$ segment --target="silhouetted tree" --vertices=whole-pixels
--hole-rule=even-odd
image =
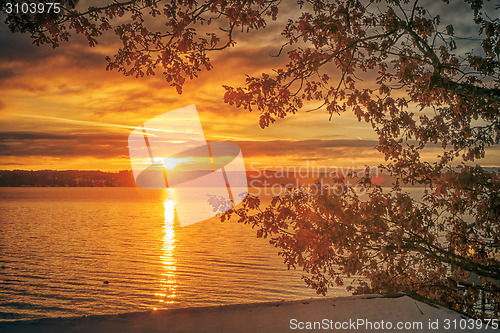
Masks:
[[[382,167],[398,180],[388,192],[372,184],[367,172],[358,180],[367,187],[367,200],[361,200],[351,188],[340,195],[333,195],[327,190],[314,194],[291,188],[290,195],[274,198],[270,206],[262,206],[258,197],[249,197],[242,208],[228,212],[222,218],[237,214],[241,221],[257,228],[259,236],[269,237],[271,243],[280,248],[286,264],[304,268],[304,280],[321,294],[334,284],[342,284],[345,276],[363,276],[353,287],[359,292],[411,291],[436,300],[458,310],[480,315],[474,308],[480,294],[487,295],[498,313],[500,300],[499,224],[500,204],[498,172],[484,169],[472,162],[485,157],[485,148],[500,143],[499,103],[500,29],[497,7],[484,0],[446,1],[373,0],[249,1],[229,0],[203,1],[169,1],[137,0],[78,10],[67,5],[58,15],[8,15],[6,22],[12,30],[30,33],[37,44],[49,43],[55,46],[70,37],[70,32],[84,34],[92,47],[104,31],[113,30],[124,44],[113,57],[108,58],[108,68],[139,77],[161,71],[180,94],[185,78],[194,78],[200,70],[212,68],[209,52],[227,48],[235,44],[235,33],[264,28],[268,19],[276,20],[280,6],[295,6],[301,15],[283,25],[283,48],[276,53],[288,57],[288,65],[257,77],[247,77],[245,87],[226,87],[225,102],[258,113],[262,128],[303,108],[306,103],[317,102],[330,116],[352,111],[359,120],[370,123],[379,138],[377,148],[388,161]],[[400,185],[419,184],[426,188],[422,200],[415,200],[402,190]],[[441,22],[447,12],[462,18],[460,27]],[[421,158],[428,148],[442,150],[435,159]]]

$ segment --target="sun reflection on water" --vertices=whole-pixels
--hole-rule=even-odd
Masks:
[[[163,267],[163,271],[161,274],[161,292],[154,294],[160,298],[159,303],[173,303],[176,295],[177,282],[176,279],[176,259],[174,255],[175,247],[175,230],[174,226],[175,216],[175,207],[174,194],[172,189],[167,189],[163,204],[164,206],[164,231],[161,260],[161,263]]]

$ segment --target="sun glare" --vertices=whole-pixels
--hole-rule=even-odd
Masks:
[[[192,159],[190,158],[181,158],[167,157],[165,158],[161,158],[160,161],[163,165],[163,166],[166,170],[170,170],[174,169],[179,165],[188,162],[192,161]]]

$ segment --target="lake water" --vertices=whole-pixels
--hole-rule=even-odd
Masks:
[[[0,320],[12,320],[115,313],[167,308],[297,299],[318,296],[301,281],[302,271],[288,270],[274,248],[265,239],[258,239],[250,226],[231,221],[222,223],[216,218],[185,227],[174,226],[175,192],[134,188],[0,188],[0,266]],[[330,295],[348,295],[344,288],[331,289]]]

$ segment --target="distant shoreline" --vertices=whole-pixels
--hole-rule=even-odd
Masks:
[[[0,187],[137,187],[131,170],[124,170],[116,172],[108,172],[97,170],[92,171],[80,170],[0,170]],[[262,171],[248,171],[247,176],[249,183],[248,185],[252,187],[263,187],[284,184],[290,184],[294,186],[313,184],[317,181],[321,181],[322,185],[334,185],[337,183],[330,174],[316,174],[310,177],[305,177],[300,173],[264,170]],[[391,186],[394,180],[391,176],[381,175],[372,178],[377,185],[384,186]],[[351,183],[355,185],[355,180],[352,178]],[[339,174],[340,178],[344,176]],[[349,176],[344,178],[348,180]]]
[[[115,172],[93,170],[0,170],[0,187],[137,187],[132,171],[128,170],[123,170]],[[303,185],[313,184],[318,181],[323,185],[327,185],[334,186],[338,179],[342,179],[352,185],[356,184],[357,179],[340,173],[335,174],[329,173],[317,173],[308,176],[307,173],[295,172],[287,172],[267,170],[260,170],[256,171],[247,171],[248,183],[249,187],[270,187],[278,185],[291,185],[296,187]],[[376,185],[384,187],[391,187],[395,181],[395,178],[385,174],[380,173],[371,177],[372,182]],[[500,169],[495,167],[485,167],[484,170],[491,171],[500,172]],[[423,187],[417,184],[413,186],[405,185],[405,187]]]

